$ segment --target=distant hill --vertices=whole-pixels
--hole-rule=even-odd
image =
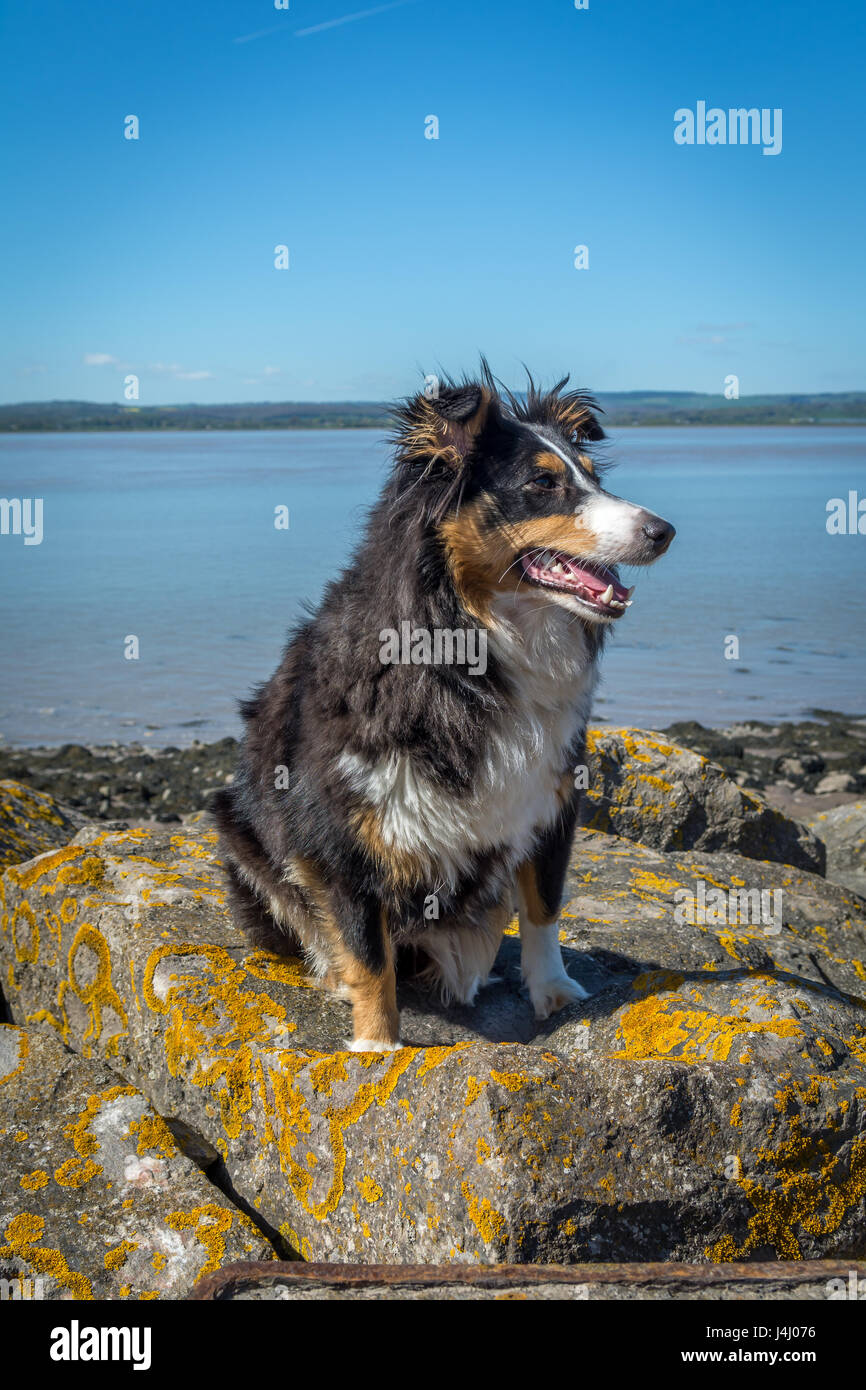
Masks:
[[[616,426],[639,425],[791,425],[866,424],[866,392],[811,394],[777,394],[746,396],[729,401],[720,396],[688,392],[644,392],[598,393],[598,399],[605,412],[606,422]]]
[[[67,431],[315,429],[384,428],[388,423],[390,404],[378,402],[260,402],[235,404],[158,406],[72,401],[50,401],[0,406],[0,432],[62,432]],[[750,396],[727,402],[721,396],[689,392],[602,392],[597,394],[608,426],[735,425],[803,425],[866,424],[866,392]]]
[[[141,406],[70,401],[53,401],[0,406],[0,432],[21,431],[74,431],[250,429],[343,428],[385,427],[388,407],[380,403],[348,402],[312,403],[308,402],[252,403],[213,405]]]

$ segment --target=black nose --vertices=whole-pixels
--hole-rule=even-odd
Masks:
[[[657,517],[653,517],[642,526],[643,533],[648,537],[657,553],[661,554],[669,545],[676,534],[675,529],[669,522]]]

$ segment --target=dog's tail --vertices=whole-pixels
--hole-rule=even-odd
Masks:
[[[445,1006],[454,1003],[473,1004],[480,988],[489,982],[492,968],[498,952],[504,930],[511,915],[511,903],[506,910],[505,905],[490,912],[486,919],[477,924],[455,927],[431,927],[413,942],[427,961],[414,977],[422,987],[438,994]]]

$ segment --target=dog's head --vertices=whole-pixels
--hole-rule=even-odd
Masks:
[[[398,413],[395,496],[415,498],[441,541],[455,588],[468,611],[485,615],[497,593],[512,593],[515,602],[547,600],[571,610],[589,624],[609,624],[625,615],[633,590],[619,583],[617,564],[650,565],[666,551],[675,535],[674,526],[644,508],[614,495],[603,487],[594,447],[604,436],[593,400],[582,392],[564,392],[568,378],[543,393],[531,381],[524,398],[499,390],[485,363],[480,380],[447,385],[431,395],[421,394],[406,402]]]

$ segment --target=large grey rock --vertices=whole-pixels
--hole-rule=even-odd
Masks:
[[[663,734],[633,729],[589,729],[587,747],[589,781],[580,820],[590,828],[616,834],[661,850],[695,849],[705,851],[730,850],[752,859],[776,861],[823,874],[826,860],[822,843],[809,829],[767,805],[757,795],[736,785],[721,768],[700,754],[675,745]]]
[[[347,1053],[348,1006],[315,988],[299,964],[249,949],[228,918],[211,829],[105,831],[90,826],[70,846],[6,871],[0,951],[15,1020],[37,1020],[82,1054],[101,1058],[219,1151],[234,1189],[308,1258],[350,1261],[728,1260],[866,1256],[866,1008],[866,905],[854,895],[805,871],[730,854],[657,851],[588,830],[578,835],[561,926],[568,966],[594,991],[591,999],[539,1025],[518,987],[518,947],[511,928],[500,954],[501,982],[483,991],[476,1009],[444,1011],[406,985],[402,990],[404,1048],[392,1055]],[[769,893],[766,921],[738,922],[727,892]],[[685,894],[713,909],[712,891],[726,893],[718,922],[690,911]]]
[[[49,849],[68,843],[82,823],[81,819],[47,793],[38,791],[22,783],[7,779],[0,782],[0,869],[25,861]]]
[[[196,1165],[178,1150],[173,1135],[142,1094],[98,1061],[88,1062],[39,1029],[0,1025],[0,1272],[14,1294],[44,1298],[77,1299],[185,1297],[198,1280],[239,1259],[264,1260],[275,1253],[251,1221],[211,1186]]]
[[[866,799],[846,804],[818,814],[809,821],[810,829],[825,842],[827,852],[827,875],[832,881],[841,884],[862,895],[866,895]]]

